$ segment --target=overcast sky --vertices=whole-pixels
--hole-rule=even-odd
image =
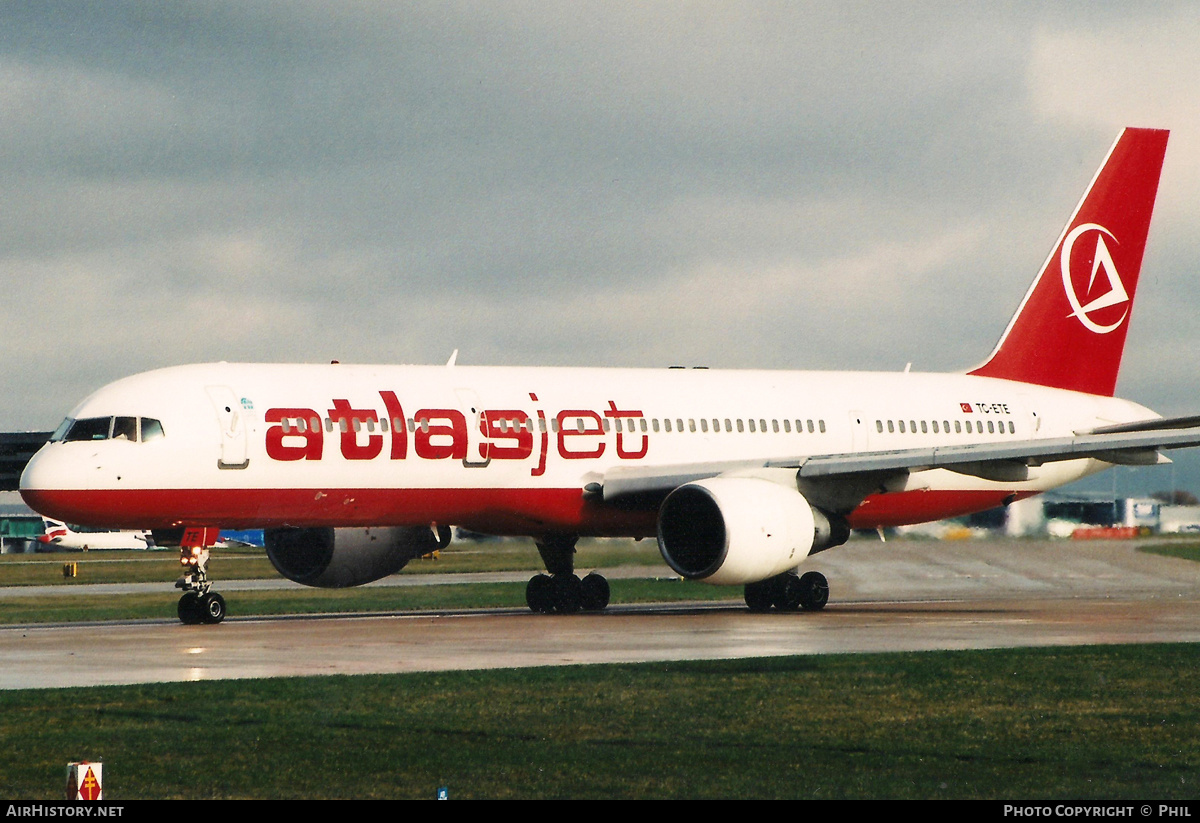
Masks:
[[[459,348],[459,363],[870,369],[963,370],[986,357],[1122,125],[1170,128],[1172,134],[1118,392],[1168,414],[1200,413],[1200,197],[1200,12],[1190,3],[554,3],[340,2],[0,3],[0,334],[4,343],[0,430],[51,429],[78,400],[107,381],[148,368],[205,360],[441,363]]]

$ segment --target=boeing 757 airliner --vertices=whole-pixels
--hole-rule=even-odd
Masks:
[[[572,555],[579,536],[656,536],[664,559],[683,578],[743,586],[751,610],[820,609],[828,601],[828,583],[820,573],[798,571],[808,556],[844,543],[852,528],[879,528],[951,517],[1007,504],[1116,465],[1167,462],[1161,450],[1200,445],[1200,418],[1166,420],[1114,392],[1167,141],[1167,131],[1131,128],[1121,132],[988,360],[969,372],[952,374],[682,369],[522,368],[445,366],[203,364],[152,370],[103,387],[77,405],[23,473],[20,489],[30,507],[57,520],[111,528],[154,529],[155,541],[180,543],[184,569],[178,613],[183,622],[219,622],[226,603],[212,588],[204,566],[218,528],[264,528],[266,549],[276,569],[289,579],[316,587],[353,586],[381,578],[448,541],[450,525],[492,534],[534,538],[548,572],[530,579],[526,600],[534,612],[596,610],[608,605],[608,583],[598,574],[576,577]]]

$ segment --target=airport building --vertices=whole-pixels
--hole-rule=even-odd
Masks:
[[[12,432],[0,434],[0,553],[31,551],[38,537],[44,533],[44,525],[41,517],[26,506],[16,491],[21,473],[25,465],[32,456],[49,438],[50,432]]]
[[[25,504],[16,492],[7,491],[0,493],[0,553],[21,553],[35,550],[37,540],[45,531],[43,519]]]
[[[983,537],[1000,534],[1013,537],[1091,538],[1125,538],[1148,534],[1177,534],[1200,533],[1200,505],[1177,505],[1146,497],[1115,497],[1105,494],[1052,492],[963,518],[899,528],[896,533],[903,535],[958,539]]]
[[[9,433],[0,433],[0,491],[15,491],[18,487],[20,476],[26,464],[36,451],[49,440],[50,432],[11,432]]]

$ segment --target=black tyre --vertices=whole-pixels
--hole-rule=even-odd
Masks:
[[[799,578],[800,596],[800,607],[805,610],[814,611],[823,609],[829,600],[829,589],[828,582],[824,575],[817,572],[807,572]]]
[[[773,604],[773,584],[771,579],[767,579],[744,585],[744,598],[747,606],[752,612],[761,613],[770,611]]]
[[[538,613],[548,613],[554,609],[554,585],[550,576],[543,574],[539,574],[528,581],[526,589],[526,602],[531,611]]]
[[[573,614],[580,610],[582,603],[582,582],[575,574],[559,574],[552,577],[554,588],[554,611],[561,614]]]
[[[222,596],[217,593],[210,593],[199,600],[202,616],[202,622],[209,624],[216,624],[221,622],[226,616],[226,605]]]
[[[600,611],[606,608],[610,599],[610,588],[607,579],[599,574],[591,572],[581,580],[581,608],[586,611]]]
[[[202,620],[202,613],[198,595],[193,591],[187,591],[180,597],[177,607],[177,612],[179,620],[186,625],[192,625],[199,624]]]
[[[785,612],[798,611],[801,607],[804,594],[802,585],[798,576],[789,572],[773,578],[772,604],[777,610]]]

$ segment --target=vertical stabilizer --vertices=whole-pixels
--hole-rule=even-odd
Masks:
[[[969,373],[1108,396],[1114,393],[1168,136],[1165,130],[1126,128],[1118,137],[989,359]]]

